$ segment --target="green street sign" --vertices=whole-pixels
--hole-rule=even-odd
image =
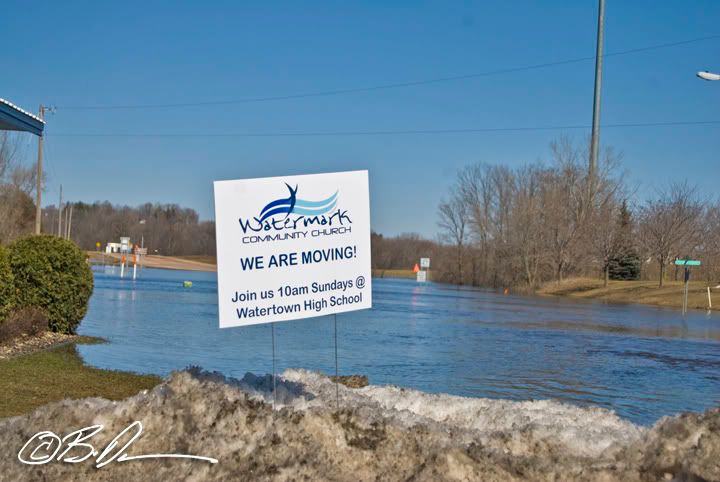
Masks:
[[[698,266],[702,265],[700,260],[680,259],[676,259],[674,263],[675,265],[684,266]]]

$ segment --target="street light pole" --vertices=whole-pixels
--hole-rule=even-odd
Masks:
[[[591,188],[591,196],[593,187],[596,170],[599,148],[599,130],[602,72],[604,32],[605,0],[599,0],[596,54],[594,94],[593,103],[593,112],[591,142],[589,158],[589,181]]]
[[[143,230],[141,240],[141,248],[144,248],[144,228],[143,226]],[[144,226],[145,225],[147,220],[143,219],[139,221],[139,224]]]

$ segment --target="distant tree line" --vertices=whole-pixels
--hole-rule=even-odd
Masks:
[[[371,233],[371,263],[373,269],[411,269],[418,262],[420,257],[432,257],[443,250],[443,246],[433,240],[423,239],[419,234],[413,233],[402,234],[398,236],[391,237],[387,237],[375,232]]]
[[[133,244],[142,245],[147,248],[149,254],[173,255],[215,255],[215,226],[213,221],[200,221],[196,211],[173,204],[154,204],[148,203],[135,207],[113,205],[108,201],[89,204],[81,202],[63,204],[61,234],[66,233],[69,229],[69,237],[85,250],[95,250],[97,241],[101,243],[103,250],[107,242],[119,242],[120,236],[129,236]],[[58,206],[49,206],[43,210],[43,233],[58,233]]]
[[[702,197],[697,189],[685,183],[673,183],[644,203],[637,202],[619,169],[621,156],[611,149],[604,150],[595,176],[589,178],[584,144],[564,138],[551,143],[552,161],[547,165],[538,161],[515,169],[500,165],[476,164],[461,169],[452,188],[438,209],[440,236],[440,259],[435,262],[435,278],[455,283],[495,287],[522,286],[533,289],[550,280],[560,281],[569,276],[601,276],[604,280],[619,279],[656,278],[662,286],[669,270],[676,280],[681,269],[674,268],[673,259],[687,257],[700,258],[704,264],[695,274],[708,281],[720,281],[720,201]]]

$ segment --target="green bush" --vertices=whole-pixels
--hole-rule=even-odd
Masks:
[[[2,322],[14,308],[16,301],[14,282],[14,277],[9,262],[7,251],[1,244],[0,246],[0,322]]]
[[[22,238],[9,245],[9,259],[14,278],[17,296],[17,307],[38,307],[47,313],[50,330],[63,333],[74,333],[76,328],[86,313],[89,299],[93,290],[93,276],[84,254],[73,242],[49,235],[42,235]]]

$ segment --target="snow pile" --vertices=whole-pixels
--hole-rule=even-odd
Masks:
[[[433,394],[392,386],[370,386],[355,390],[340,386],[340,407],[367,408],[397,420],[405,426],[425,425],[435,422],[436,429],[452,431],[466,443],[482,441],[485,445],[497,440],[494,434],[504,433],[511,439],[503,443],[502,449],[515,455],[524,454],[530,441],[544,441],[558,444],[557,448],[571,455],[596,457],[609,447],[615,449],[638,441],[644,433],[644,429],[618,417],[612,412],[601,408],[583,408],[548,400],[521,402],[455,396],[444,394]],[[288,370],[281,376],[285,380],[299,383],[316,398],[313,403],[303,403],[295,399],[289,404],[296,408],[335,404],[335,385],[326,376],[303,370]]]
[[[687,414],[662,420],[651,430],[635,426],[602,409],[584,409],[550,401],[516,402],[435,395],[392,387],[369,386],[358,390],[339,386],[339,410],[335,409],[336,386],[325,376],[301,370],[287,370],[277,382],[276,411],[270,408],[272,379],[249,374],[239,381],[195,369],[174,374],[166,383],[118,403],[102,399],[57,402],[40,408],[30,415],[0,420],[0,480],[85,480],[108,481],[149,480],[429,480],[619,480],[720,480],[720,409],[700,414]],[[33,466],[20,464],[17,452],[35,433],[46,429],[62,436],[90,424],[104,424],[104,430],[87,442],[100,451],[135,419],[143,422],[144,432],[127,450],[128,455],[155,454],[189,454],[217,458],[219,463],[173,459],[149,459],[112,463],[97,470],[92,459],[76,464],[57,462]],[[78,449],[67,456],[86,453]]]

